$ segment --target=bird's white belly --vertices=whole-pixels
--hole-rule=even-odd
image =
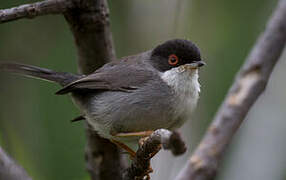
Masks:
[[[174,105],[174,118],[176,122],[173,123],[173,127],[169,127],[172,129],[177,128],[183,125],[184,122],[190,118],[194,110],[195,109],[199,98],[200,86],[198,79],[198,70],[196,69],[191,70],[189,69],[185,69],[184,67],[180,66],[181,67],[174,68],[161,74],[161,78],[173,89],[177,99],[175,104]]]

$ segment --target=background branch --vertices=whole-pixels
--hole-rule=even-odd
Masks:
[[[2,23],[20,19],[21,18],[33,18],[37,16],[45,15],[50,14],[57,14],[65,12],[68,9],[73,7],[73,1],[71,0],[47,0],[39,2],[38,2],[31,4],[27,4],[16,7],[12,7],[14,8],[0,10],[0,23]]]
[[[75,40],[78,54],[79,71],[84,74],[89,74],[107,62],[115,59],[115,54],[113,46],[112,35],[110,30],[108,5],[106,0],[86,0],[84,1],[75,1],[77,2],[75,7],[70,9],[64,13],[65,17],[69,24]],[[87,139],[86,154],[87,168],[91,176],[92,180],[113,180],[115,177],[120,180],[122,170],[125,166],[125,164],[120,153],[121,151],[113,144],[109,141],[100,137],[86,124],[86,131]]]
[[[84,74],[90,74],[98,68],[107,62],[115,59],[115,52],[113,46],[112,34],[110,30],[109,13],[108,5],[106,0],[87,0],[78,2],[75,7],[64,13],[65,17],[68,22],[73,33],[76,44],[77,45],[78,55],[79,70]]]
[[[0,148],[0,179],[7,180],[32,180],[32,178],[28,176],[28,175],[25,170],[14,161],[11,157],[7,155],[1,147]]]
[[[79,0],[47,0],[36,3],[23,5],[18,7],[2,10],[0,12],[0,23],[2,23],[23,18],[31,18],[42,15],[51,14],[63,13],[67,21],[74,36],[78,54],[79,71],[84,74],[89,74],[107,62],[115,59],[115,53],[113,47],[112,37],[110,29],[109,18],[109,10],[106,0],[87,0],[83,1]],[[107,140],[100,137],[86,124],[86,133],[87,139],[86,154],[87,168],[93,180],[105,179],[104,180],[114,179],[114,177],[121,177],[121,171],[125,166],[126,163],[124,162],[120,153],[121,151],[113,144]]]
[[[214,179],[217,172],[219,162],[224,151],[247,114],[251,107],[265,89],[270,75],[284,48],[286,39],[286,23],[285,19],[286,15],[286,0],[281,0],[267,26],[265,32],[261,35],[242,68],[237,75],[233,85],[219,110],[214,120],[210,126],[205,136],[191,158],[175,180],[201,180]]]
[[[123,177],[124,180],[132,180],[136,179],[139,180],[145,178],[143,177],[149,173],[150,173],[150,161],[152,157],[160,151],[162,145],[163,149],[170,149],[173,154],[174,155],[178,155],[182,154],[186,151],[186,147],[179,134],[179,133],[170,131],[165,129],[158,129],[140,143],[139,149],[137,150],[136,155],[132,162],[131,166],[124,172]]]

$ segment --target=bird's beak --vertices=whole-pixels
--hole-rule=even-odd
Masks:
[[[203,61],[198,61],[193,63],[187,64],[187,67],[190,69],[198,69],[198,68],[203,66],[207,64]]]

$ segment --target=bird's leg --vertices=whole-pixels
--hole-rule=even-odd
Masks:
[[[120,133],[115,134],[112,136],[119,137],[146,137],[151,135],[154,131],[139,131],[141,132],[136,132]]]
[[[142,131],[140,132],[136,132],[122,133],[112,134],[113,136],[118,138],[119,137],[146,137],[152,134],[154,132],[152,131]],[[135,152],[130,148],[126,145],[125,144],[113,139],[111,139],[111,143],[112,142],[121,148],[127,151],[130,155],[132,159],[134,159],[136,154],[136,152]]]
[[[120,142],[113,139],[110,140],[110,141],[115,144],[119,147],[127,151],[129,154],[131,158],[131,160],[134,160],[136,155],[136,151],[135,153],[133,150],[123,143]],[[143,176],[146,176],[145,180],[146,178],[146,180],[150,180],[150,176],[149,174],[153,172],[153,170],[151,166],[149,164],[149,167],[146,173],[145,172]],[[153,157],[153,155],[150,156]],[[157,152],[154,154],[155,155]]]
[[[113,139],[111,139],[111,142],[118,146],[119,147],[127,151],[129,154],[132,160],[133,159],[134,159],[136,155],[136,152],[134,151],[126,145],[125,144],[120,142]]]
[[[113,134],[114,137],[140,137],[139,142],[139,146],[142,146],[147,137],[151,135],[154,131],[150,130],[150,131],[131,132],[125,133],[121,133]],[[126,145],[122,143],[112,139],[111,141],[120,147],[126,150],[130,155],[132,159],[134,159],[136,155],[136,152],[135,152]],[[151,165],[149,165],[149,167],[147,171],[143,176],[146,176],[146,180],[150,180],[150,176],[149,174],[153,172]],[[154,155],[156,155],[161,148],[161,145],[159,145],[157,150],[149,155],[150,156],[150,160]]]

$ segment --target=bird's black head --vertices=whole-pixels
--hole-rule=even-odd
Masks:
[[[152,51],[151,60],[152,65],[157,69],[162,72],[172,69],[172,68],[187,64],[193,64],[194,68],[202,66],[205,64],[201,59],[200,52],[197,46],[193,43],[191,41],[179,39],[173,39],[175,40],[170,40],[160,45],[159,45]]]

